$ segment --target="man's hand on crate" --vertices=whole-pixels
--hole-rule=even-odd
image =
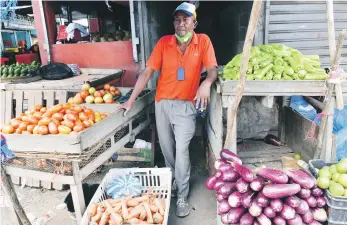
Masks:
[[[131,109],[133,105],[133,102],[129,101],[126,102],[122,104],[117,105],[116,107],[116,111],[117,113],[123,109],[125,110],[123,115],[126,116],[127,114]]]

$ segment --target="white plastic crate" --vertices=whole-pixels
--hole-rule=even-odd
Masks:
[[[132,168],[120,169],[114,168],[116,169],[110,169],[103,179],[85,211],[80,225],[89,225],[89,218],[87,213],[89,209],[93,203],[98,203],[104,201],[106,196],[104,195],[106,188],[117,176],[122,175],[131,175],[135,176],[139,178],[142,184],[143,189],[142,192],[146,192],[148,188],[152,189],[154,193],[161,192],[164,194],[158,195],[158,198],[164,198],[166,201],[165,213],[164,218],[162,225],[167,225],[170,205],[171,195],[172,173],[170,168]]]

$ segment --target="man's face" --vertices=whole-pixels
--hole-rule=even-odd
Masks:
[[[194,29],[194,22],[195,24],[194,16],[189,16],[183,12],[179,11],[175,13],[174,18],[174,26],[176,34],[177,34],[181,37],[182,37],[189,32],[192,32]]]

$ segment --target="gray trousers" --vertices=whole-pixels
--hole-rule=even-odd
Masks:
[[[160,144],[165,160],[166,167],[171,168],[174,179],[176,179],[177,187],[177,198],[187,198],[189,191],[189,184],[191,165],[189,155],[189,144],[195,133],[196,121],[196,110],[194,105],[192,102],[180,100],[166,100],[164,99],[155,103],[155,110],[157,131]]]

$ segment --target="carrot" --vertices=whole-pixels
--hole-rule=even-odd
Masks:
[[[108,222],[110,217],[110,213],[108,212],[104,212],[101,217],[99,224],[100,225],[106,225]]]
[[[164,218],[163,217],[160,213],[159,214],[158,212],[154,214],[153,217],[153,222],[156,224],[162,224]]]
[[[157,197],[154,201],[155,204],[158,208],[160,214],[163,215],[164,215],[164,209],[162,203],[162,201],[158,198]]]
[[[88,211],[88,215],[91,217],[96,215],[97,211],[97,207],[98,205],[94,203],[93,203]]]
[[[150,204],[150,208],[153,213],[159,212],[157,211],[159,210],[157,206],[153,204]]]
[[[147,215],[145,208],[142,206],[140,208],[141,213],[140,214],[139,219],[143,221],[143,219],[144,221]]]
[[[99,222],[100,218],[101,220],[102,213],[98,213],[90,219],[92,220],[90,221]]]
[[[147,214],[147,222],[151,224],[153,223],[153,220],[152,213],[148,204],[148,202],[144,202],[143,204]]]
[[[112,212],[110,217],[113,222],[115,225],[119,225],[123,224],[123,220],[122,216],[119,215],[119,214]]]
[[[122,214],[123,218],[127,219],[128,217],[128,212],[126,202],[126,201],[123,197],[122,202]]]

